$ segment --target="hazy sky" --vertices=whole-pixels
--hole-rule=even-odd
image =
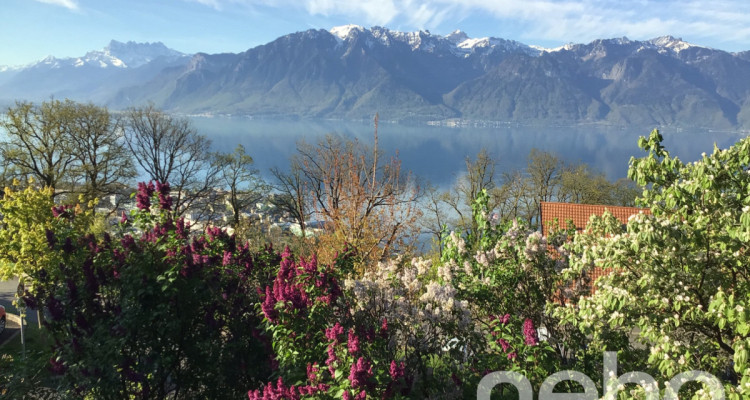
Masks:
[[[459,28],[472,37],[494,36],[547,47],[554,47],[571,42],[587,42],[599,38],[627,37],[631,39],[648,39],[664,35],[673,35],[695,44],[731,51],[750,50],[750,0],[714,0],[702,1],[680,0],[0,0],[0,65],[17,65],[29,63],[51,55],[58,57],[83,56],[87,51],[104,48],[110,40],[148,42],[161,41],[169,47],[187,53],[239,52],[270,41],[285,34],[312,28],[321,29],[351,23],[367,27],[378,25],[396,30],[409,31],[426,29],[442,35]]]

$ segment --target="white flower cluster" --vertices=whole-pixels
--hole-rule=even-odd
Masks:
[[[454,231],[451,231],[450,236],[449,234],[450,242],[456,249],[457,249],[459,254],[464,254],[466,251],[466,243],[464,239],[458,234]]]
[[[525,254],[527,260],[532,261],[542,254],[546,253],[547,249],[547,243],[546,238],[542,236],[541,232],[535,231],[529,235],[526,239],[526,243]]]
[[[416,257],[407,264],[400,267],[395,260],[380,264],[376,270],[367,272],[361,279],[346,279],[344,288],[353,291],[354,311],[374,317],[374,321],[387,320],[397,331],[392,337],[392,347],[397,343],[406,344],[422,351],[429,351],[455,336],[455,332],[450,331],[451,327],[468,328],[471,324],[471,314],[469,305],[465,300],[460,301],[455,298],[457,292],[450,282],[452,278],[452,266],[448,264],[438,269],[438,276],[443,279],[443,283],[426,279],[432,262]]]
[[[516,246],[519,242],[521,240],[528,235],[528,231],[524,229],[514,220],[512,225],[504,235],[508,242],[509,246]]]

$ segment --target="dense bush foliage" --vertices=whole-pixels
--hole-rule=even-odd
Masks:
[[[69,223],[55,225],[46,234],[47,252],[55,255],[54,262],[27,273],[27,279],[35,281],[34,290],[22,298],[31,308],[44,307],[50,316],[44,325],[56,343],[50,365],[52,372],[61,375],[73,394],[93,398],[165,398],[169,393],[184,398],[235,398],[247,388],[254,386],[259,377],[265,378],[268,370],[267,345],[257,327],[260,322],[255,309],[258,297],[256,272],[278,262],[272,251],[252,252],[219,229],[209,229],[202,235],[192,236],[182,219],[173,220],[169,212],[171,205],[168,184],[141,184],[137,196],[139,210],[129,218],[124,214],[115,234],[105,234],[100,238],[68,229],[78,217],[72,208],[54,207],[48,210],[50,219]]]

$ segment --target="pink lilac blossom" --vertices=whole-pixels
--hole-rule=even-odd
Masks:
[[[368,388],[372,386],[374,382],[370,381],[373,375],[371,363],[361,356],[356,362],[352,364],[349,377],[348,378],[353,388]]]
[[[524,322],[523,327],[523,332],[525,339],[525,344],[531,346],[538,344],[538,339],[537,332],[535,328],[532,320],[527,318]]]
[[[167,211],[171,211],[172,207],[172,199],[170,195],[170,186],[168,182],[162,183],[156,181],[156,191],[158,192],[158,196],[159,204],[161,209]]]
[[[150,200],[155,190],[153,182],[149,182],[147,185],[145,182],[138,182],[138,191],[136,195],[136,205],[138,209],[145,211],[149,211],[151,206]]]
[[[348,348],[350,354],[355,354],[360,351],[359,344],[359,339],[355,333],[353,329],[350,329],[348,333],[348,340],[347,344]]]

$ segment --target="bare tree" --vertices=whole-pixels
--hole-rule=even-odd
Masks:
[[[553,153],[532,149],[528,157],[528,161],[526,172],[528,183],[527,187],[529,191],[528,196],[531,203],[528,209],[529,215],[526,217],[531,224],[538,221],[541,211],[541,202],[546,202],[558,200],[559,190],[561,182],[562,174],[566,167],[562,161]]]
[[[278,193],[273,198],[272,202],[283,212],[287,212],[300,226],[302,238],[306,237],[306,233],[308,219],[311,213],[312,206],[307,181],[298,159],[294,156],[290,162],[289,172],[285,172],[276,167],[272,168],[271,172],[275,179],[274,188]]]
[[[458,217],[457,226],[460,230],[464,230],[474,232],[477,230],[477,223],[473,220],[472,215],[471,205],[474,200],[482,190],[486,190],[490,195],[490,204],[488,204],[490,210],[494,210],[500,203],[500,193],[497,187],[496,166],[496,162],[486,150],[482,149],[473,161],[470,157],[465,157],[466,173],[457,178],[456,182],[450,192],[443,195],[443,200],[451,207]]]
[[[155,108],[152,104],[146,107],[129,109],[125,116],[124,124],[126,141],[138,164],[151,179],[161,182],[169,182],[172,190],[176,192],[174,196],[174,215],[180,215],[195,205],[202,216],[213,211],[217,195],[214,191],[218,177],[218,169],[214,160],[214,154],[209,151],[211,142],[203,136],[197,133],[188,119],[175,117]]]
[[[246,154],[244,146],[238,144],[233,153],[219,154],[216,160],[219,171],[219,180],[228,191],[229,195],[227,200],[232,216],[230,224],[236,230],[240,226],[241,218],[241,212],[262,199],[269,189],[260,177],[258,170],[252,167],[254,161],[252,157]]]
[[[76,175],[82,178],[83,186],[79,190],[86,200],[101,199],[106,196],[120,194],[129,181],[136,176],[132,155],[125,144],[122,127],[117,119],[113,118],[108,109],[89,104],[78,104],[69,121],[71,150],[77,161],[74,171]]]
[[[1,152],[4,163],[8,165],[8,171],[19,177],[33,177],[42,185],[54,188],[53,197],[69,192],[73,182],[71,170],[77,160],[71,148],[71,127],[68,122],[75,109],[75,102],[53,100],[37,106],[28,102],[17,102],[14,107],[9,107],[0,125],[6,132],[7,139],[2,142]],[[67,184],[67,189],[62,188]]]
[[[420,206],[423,210],[422,217],[420,220],[420,224],[424,232],[432,236],[435,244],[438,246],[438,252],[441,257],[442,255],[444,234],[450,222],[449,213],[450,215],[450,208],[446,200],[447,193],[441,192],[437,187],[429,186],[425,188],[425,195],[420,201]]]
[[[339,247],[346,243],[353,245],[364,259],[375,260],[384,259],[398,249],[403,249],[416,235],[416,220],[420,213],[416,202],[420,194],[418,186],[410,176],[401,174],[400,161],[394,157],[385,162],[381,161],[382,153],[378,148],[376,115],[374,147],[369,148],[356,141],[349,141],[329,134],[315,145],[303,143],[298,144],[299,163],[311,192],[316,211],[330,226],[328,239],[332,240],[331,247]]]

